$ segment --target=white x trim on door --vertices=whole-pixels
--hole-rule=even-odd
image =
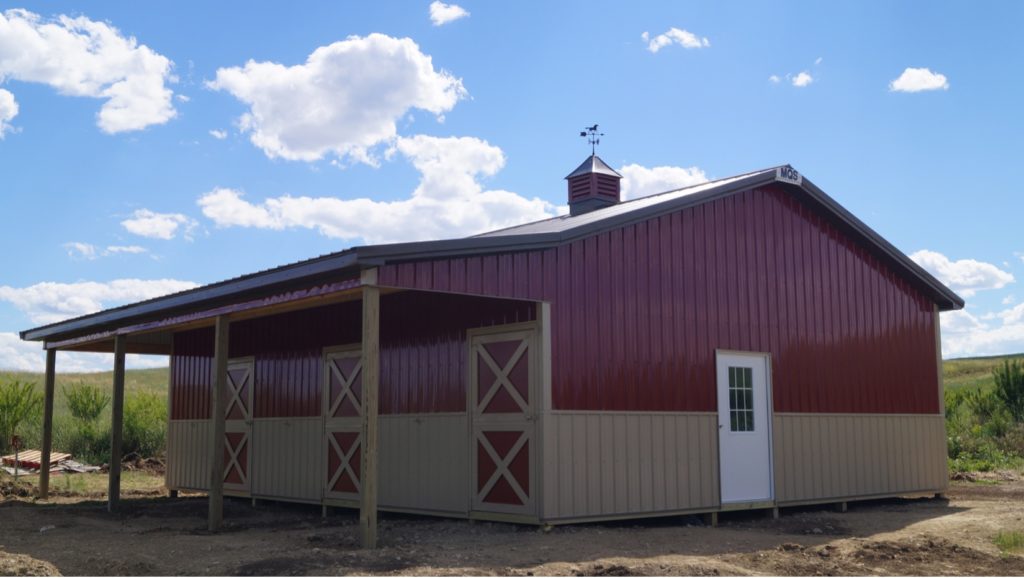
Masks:
[[[360,374],[361,368],[361,358],[353,368],[349,376],[345,376],[334,361],[328,363],[330,370],[336,377],[341,384],[341,390],[337,397],[331,402],[327,416],[334,416],[344,399],[348,397],[353,405],[358,415],[362,415],[362,407],[360,401],[352,390],[352,386]]]
[[[480,400],[478,404],[478,412],[484,410],[500,389],[504,388],[524,413],[530,409],[527,402],[509,379],[509,375],[528,348],[529,344],[528,340],[523,340],[504,367],[501,369],[482,344],[477,347],[478,356],[488,367],[496,377],[494,381],[489,387],[486,393]]]
[[[240,485],[246,485],[248,477],[247,473],[240,463],[239,458],[240,454],[247,444],[249,439],[248,433],[243,435],[236,447],[232,448],[230,443],[226,444],[226,448],[229,454],[227,463],[224,469],[224,477],[225,481],[230,475],[233,468],[237,471],[241,480]]]
[[[361,489],[361,484],[359,478],[351,467],[351,461],[356,451],[361,445],[361,436],[355,439],[347,453],[342,450],[334,435],[330,435],[328,438],[329,443],[336,456],[339,458],[340,464],[336,471],[328,483],[327,488],[333,488],[340,478],[342,474],[347,472],[355,487],[358,493]]]
[[[233,407],[237,404],[243,414],[242,419],[249,420],[251,411],[247,403],[243,402],[241,396],[244,387],[249,380],[251,373],[247,367],[237,384],[232,375],[232,371],[228,371],[227,378],[227,392],[230,398],[225,410],[225,416],[229,416]]]
[[[500,457],[484,434],[478,435],[478,441],[495,464],[496,468],[494,472],[479,492],[481,499],[486,498],[500,478],[504,478],[511,487],[523,504],[528,504],[529,496],[509,470],[509,466],[527,442],[530,436],[527,432],[523,432],[504,458]]]

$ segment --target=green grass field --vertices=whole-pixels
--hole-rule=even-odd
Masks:
[[[1001,365],[1006,359],[1024,359],[1024,354],[1016,354],[1007,356],[999,356],[966,358],[947,360],[943,361],[944,385],[946,389],[975,388],[990,388],[994,384],[992,371],[996,366]]]
[[[112,381],[113,377],[112,372],[80,373],[58,373],[56,377],[56,396],[54,404],[55,419],[67,415],[67,407],[62,388],[78,383],[83,383],[98,387],[109,394],[112,390]],[[166,396],[169,374],[168,368],[157,368],[154,369],[126,370],[125,383],[126,395],[138,392],[151,392]],[[9,371],[0,370],[0,383],[15,380],[34,383],[41,392],[44,384],[44,374],[40,373]],[[109,422],[109,406],[101,419]]]

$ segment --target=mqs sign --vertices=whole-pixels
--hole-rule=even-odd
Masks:
[[[798,185],[802,184],[802,175],[792,167],[787,165],[788,166],[777,167],[777,180],[780,181]]]

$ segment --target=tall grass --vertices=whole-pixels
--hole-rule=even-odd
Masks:
[[[1005,553],[1011,553],[1020,551],[1024,551],[1024,532],[1016,531],[1000,531],[993,539],[994,542],[1001,551]]]

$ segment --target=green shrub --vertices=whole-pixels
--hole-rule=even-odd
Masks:
[[[110,402],[111,397],[98,387],[80,382],[69,387],[62,388],[70,412],[72,416],[84,422],[91,423],[95,422]]]
[[[944,394],[945,417],[947,421],[959,418],[960,409],[963,405],[966,390],[960,389],[945,389]]]
[[[991,390],[978,388],[974,389],[964,390],[963,397],[964,404],[977,419],[980,423],[984,424],[993,418],[1001,410],[1001,404],[1000,400]]]
[[[109,427],[98,424],[99,418],[111,401],[110,396],[99,387],[80,383],[62,389],[68,409],[73,419],[56,423],[54,432],[55,448],[71,453],[79,461],[96,464],[108,461],[110,446],[110,434]]]
[[[96,465],[108,462],[110,453],[110,431],[109,424],[93,424],[85,427],[79,419],[62,418],[55,420],[53,435],[53,450],[70,453],[80,462]]]
[[[1005,360],[1002,367],[996,367],[993,371],[993,375],[995,384],[994,395],[1016,423],[1024,422],[1024,366],[1017,360]]]
[[[167,424],[167,407],[164,397],[153,393],[140,392],[127,397],[125,401],[123,442],[122,446],[124,456],[133,452],[145,457],[155,456],[161,453],[165,447],[165,435]]]
[[[42,407],[43,396],[35,390],[35,384],[14,380],[0,385],[0,450],[5,452],[11,447],[11,440],[20,430],[20,426],[25,422],[38,416]]]

